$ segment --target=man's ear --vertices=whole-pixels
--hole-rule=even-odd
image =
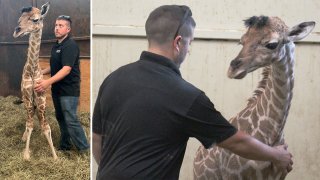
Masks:
[[[41,11],[41,15],[43,19],[47,14],[50,6],[50,2],[45,3],[43,6],[42,4]]]
[[[181,43],[182,37],[180,36],[178,36],[174,39],[173,46],[178,52],[180,51],[180,47],[179,47]]]
[[[314,28],[315,26],[315,22],[313,21],[309,21],[311,22],[304,22],[299,24],[295,26],[290,29],[287,35],[287,40],[290,41],[294,41],[292,42],[298,41],[304,38],[309,35]]]

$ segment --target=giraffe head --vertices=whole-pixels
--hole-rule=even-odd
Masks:
[[[48,1],[46,4],[42,5],[41,10],[37,8],[33,7],[31,7],[23,8],[21,11],[21,15],[18,21],[18,25],[15,29],[13,35],[14,38],[21,37],[30,33],[39,31],[39,30],[43,28],[43,20],[47,13],[49,9],[50,4]]]
[[[231,61],[228,73],[229,78],[241,79],[245,77],[247,73],[249,73],[261,67],[264,67],[270,65],[275,62],[280,60],[284,55],[285,44],[303,39],[312,31],[315,25],[315,22],[304,22],[297,25],[289,29],[284,22],[280,18],[276,17],[254,16],[244,21],[247,28],[248,28],[246,33],[241,37],[240,42],[243,46],[240,52],[236,58]]]

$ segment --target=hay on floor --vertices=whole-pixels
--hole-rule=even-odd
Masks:
[[[23,104],[17,105],[13,103],[15,101],[19,99],[17,97],[9,96],[5,98],[0,97],[0,166],[0,175],[1,179],[90,179],[90,153],[80,154],[74,149],[72,151],[64,152],[57,151],[57,153],[59,160],[55,161],[53,160],[49,146],[45,137],[41,132],[39,125],[39,121],[35,115],[34,119],[34,129],[32,133],[30,143],[31,157],[30,161],[24,161],[22,154],[26,144],[21,140],[25,127],[26,111]],[[46,116],[52,131],[52,137],[54,145],[57,150],[60,136],[58,124],[54,115],[54,109],[48,107],[46,111]],[[78,115],[86,133],[88,140],[90,139],[90,117],[89,112],[80,112]]]

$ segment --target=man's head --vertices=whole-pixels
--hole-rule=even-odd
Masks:
[[[147,20],[145,25],[146,33],[149,44],[149,50],[157,49],[156,50],[166,51],[165,55],[174,61],[178,66],[182,63],[186,56],[189,50],[189,46],[193,38],[194,29],[196,24],[192,17],[192,13],[189,7],[185,6],[171,5],[165,5],[157,8],[151,12]]]
[[[61,15],[56,19],[55,26],[55,35],[59,42],[60,42],[66,37],[67,37],[71,30],[71,26],[72,22],[70,16],[62,15]]]

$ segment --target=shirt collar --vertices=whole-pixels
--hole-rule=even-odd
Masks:
[[[57,39],[56,44],[58,46],[64,45],[63,44],[70,38],[69,34],[60,44]]]
[[[144,51],[141,53],[140,60],[144,60],[156,63],[160,65],[166,66],[167,67],[171,69],[180,76],[181,76],[180,70],[178,68],[171,60],[163,56],[153,53],[146,51]]]

